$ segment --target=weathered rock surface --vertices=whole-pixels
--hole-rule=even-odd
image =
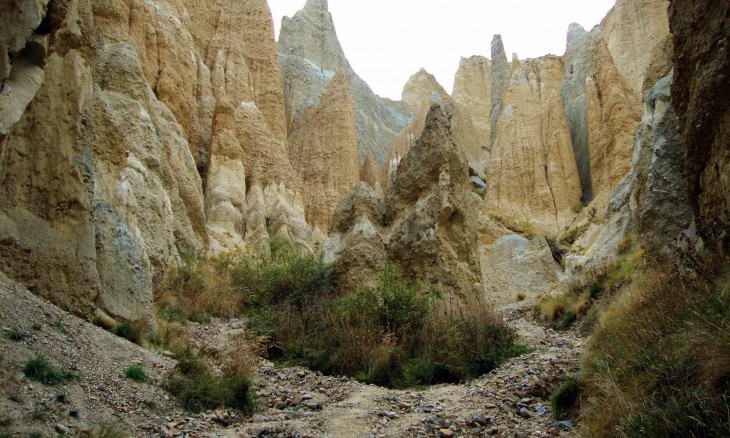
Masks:
[[[563,61],[557,57],[545,57],[539,59],[513,63],[509,86],[505,94],[502,112],[495,127],[495,140],[487,168],[488,180],[486,202],[488,210],[496,210],[518,221],[528,221],[540,231],[558,233],[574,219],[573,207],[581,197],[580,182],[560,93],[563,76]]]
[[[445,312],[457,312],[464,307],[482,301],[480,260],[478,255],[477,201],[471,192],[467,164],[456,140],[453,105],[448,101],[431,105],[422,134],[401,162],[396,176],[386,195],[386,224],[389,228],[387,246],[395,261],[409,277],[420,281],[425,285],[439,285],[445,289],[444,306]]]
[[[385,262],[387,249],[394,263],[399,266],[407,278],[418,281],[425,287],[440,287],[444,294],[440,309],[447,313],[459,312],[467,306],[482,302],[481,269],[478,251],[479,237],[479,197],[471,193],[467,163],[456,139],[453,103],[447,98],[430,106],[421,135],[402,159],[385,198],[385,217],[381,211],[383,206],[373,191],[364,183],[359,184],[338,206],[332,223],[337,233],[325,243],[325,253],[328,260],[353,266],[354,275],[343,272],[347,284],[361,284],[377,280],[377,276],[357,275],[376,272]]]
[[[675,76],[671,87],[673,100],[679,120],[679,132],[686,145],[688,187],[694,213],[705,236],[710,243],[726,252],[730,246],[727,239],[730,233],[730,112],[728,71],[730,71],[730,23],[730,3],[703,0],[698,2],[682,1],[672,1],[670,11],[670,22],[675,49],[674,56]]]
[[[397,135],[410,121],[409,115],[403,113],[399,106],[388,100],[375,95],[368,85],[354,72],[346,58],[339,42],[326,0],[308,0],[303,9],[295,14],[292,18],[285,17],[282,23],[278,45],[286,98],[286,118],[290,129],[306,108],[318,104],[321,95],[329,81],[338,69],[343,68],[348,81],[352,98],[360,161],[362,162],[370,150],[377,164],[382,164]]]
[[[547,242],[544,237],[529,240],[517,235],[511,234],[502,237],[481,249],[485,295],[487,300],[500,304],[515,302],[521,293],[520,299],[533,298],[550,290],[558,281],[558,274],[561,270],[559,266],[553,257]]]
[[[318,227],[323,233],[328,234],[332,215],[338,202],[359,182],[359,164],[357,140],[350,92],[344,69],[340,69],[331,80],[323,94],[318,105],[307,108],[299,119],[294,122],[289,139],[289,149],[292,163],[303,178],[303,192],[307,222],[314,227]]]
[[[337,261],[336,274],[340,293],[351,293],[360,289],[373,287],[377,286],[380,271],[386,263],[387,257],[382,234],[385,216],[385,206],[372,189],[366,183],[361,182],[338,204],[332,219],[332,227],[333,235],[327,241],[323,249],[323,258],[326,263]]]
[[[469,58],[461,58],[454,82],[452,94],[453,99],[467,112],[475,131],[476,142],[485,155],[491,148],[491,134],[490,119],[492,99],[492,67],[490,59],[480,56],[473,56]]]
[[[631,90],[643,101],[646,92],[657,81],[668,73],[671,68],[671,42],[667,14],[669,0],[617,0],[616,4],[600,24],[607,46],[617,70],[626,80]]]
[[[671,75],[662,79],[649,91],[644,113],[637,132],[631,171],[621,182],[614,192],[608,205],[605,228],[588,254],[593,257],[609,256],[625,236],[636,236],[646,249],[660,250],[678,242],[679,238],[695,236],[684,162],[684,143],[679,135],[677,119],[670,94]]]

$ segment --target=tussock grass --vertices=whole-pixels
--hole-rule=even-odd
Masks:
[[[556,329],[565,329],[587,316],[584,321],[590,327],[597,315],[597,309],[592,309],[595,304],[604,301],[632,282],[636,271],[642,264],[644,253],[640,248],[634,248],[610,261],[584,267],[565,285],[555,295],[543,297],[535,304],[535,313],[537,317]]]
[[[142,366],[138,365],[133,365],[126,368],[125,369],[124,373],[126,377],[131,379],[137,382],[146,382],[150,380],[149,376]]]
[[[607,308],[598,321],[583,361],[581,384],[583,399],[580,416],[585,436],[638,436],[655,437],[678,436],[730,436],[730,278],[727,274],[727,262],[721,263],[722,268],[708,268],[703,261],[667,257],[651,262],[628,288]]]
[[[77,377],[75,373],[71,371],[60,369],[54,366],[44,357],[40,355],[26,362],[22,370],[26,377],[32,380],[38,381],[45,385],[55,385],[64,383]]]

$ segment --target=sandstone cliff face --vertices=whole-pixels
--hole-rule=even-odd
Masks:
[[[382,164],[397,135],[409,122],[409,115],[403,113],[396,104],[374,94],[368,85],[353,71],[340,46],[326,0],[308,0],[303,9],[290,18],[285,18],[282,23],[278,45],[286,98],[286,118],[290,129],[307,107],[318,104],[321,95],[329,81],[338,69],[343,68],[348,81],[352,98],[360,161],[362,162],[370,150],[377,164]]]
[[[730,107],[727,97],[730,93],[730,84],[727,76],[730,69],[730,30],[730,4],[726,2],[716,2],[704,0],[696,2],[672,1],[670,12],[670,20],[675,50],[674,54],[675,78],[671,88],[677,114],[679,118],[679,131],[686,144],[686,160],[689,193],[693,209],[706,240],[712,245],[727,253],[729,247],[730,221]]]
[[[318,105],[307,108],[293,126],[289,140],[289,148],[293,164],[302,176],[306,218],[309,224],[320,229],[325,235],[329,232],[332,215],[338,203],[359,181],[359,160],[351,97],[344,70],[340,69],[329,83],[320,100]]]
[[[573,206],[580,200],[581,192],[577,168],[560,94],[563,72],[563,61],[556,57],[546,57],[540,59],[514,63],[509,86],[505,94],[502,112],[495,127],[495,142],[489,159],[486,201],[488,210],[496,210],[518,221],[528,221],[540,231],[558,233],[574,219]]]
[[[607,46],[618,72],[625,78],[629,86],[639,98],[643,99],[646,91],[671,70],[671,41],[667,16],[668,0],[617,0],[616,4],[600,24]]]
[[[302,181],[289,162],[286,141],[284,98],[270,14],[265,0],[242,3],[231,0],[203,4],[199,2],[157,1],[80,0],[71,2],[51,1],[46,12],[44,2],[22,1],[11,5],[24,19],[22,33],[2,25],[3,65],[12,58],[13,68],[3,74],[0,113],[0,268],[66,309],[88,316],[100,312],[124,319],[137,319],[150,315],[151,277],[178,259],[180,251],[227,251],[265,243],[272,232],[309,248],[312,234],[303,218]]]
[[[491,149],[491,132],[490,119],[492,99],[492,67],[490,59],[480,56],[473,56],[469,58],[461,58],[454,82],[452,94],[453,100],[467,112],[475,131],[476,143],[485,153]]]

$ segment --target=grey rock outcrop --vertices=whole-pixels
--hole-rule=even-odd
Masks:
[[[544,237],[529,240],[517,235],[511,234],[502,237],[482,248],[482,266],[484,273],[484,286],[486,299],[499,304],[514,302],[521,293],[527,298],[533,298],[538,295],[548,292],[558,281],[558,276],[561,271],[560,267],[553,258],[550,248]]]
[[[370,88],[354,71],[347,60],[337,37],[334,24],[326,0],[308,0],[303,9],[290,18],[285,16],[282,23],[278,46],[286,99],[286,118],[290,129],[306,108],[317,104],[327,84],[339,68],[344,68],[352,97],[360,161],[361,164],[370,151],[377,164],[382,164],[397,135],[410,121],[410,115],[403,113],[399,106],[388,100],[379,97]]]

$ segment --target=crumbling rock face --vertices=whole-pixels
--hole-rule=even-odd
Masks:
[[[544,237],[529,240],[517,235],[511,234],[502,237],[481,249],[485,294],[487,300],[499,304],[514,302],[520,294],[528,298],[533,298],[550,290],[558,281],[559,266],[553,257],[549,246]]]
[[[471,192],[467,164],[456,140],[453,103],[446,101],[431,106],[421,136],[401,162],[395,179],[386,196],[386,224],[389,228],[387,247],[406,275],[427,285],[439,285],[445,288],[444,311],[454,312],[482,299],[480,261],[478,251],[478,232],[477,228],[478,206]]]
[[[642,101],[647,90],[671,70],[671,45],[667,15],[669,0],[617,0],[616,4],[599,25],[614,63],[621,76],[625,78],[630,88]]]
[[[351,98],[344,70],[340,69],[329,83],[318,105],[307,108],[292,128],[289,143],[290,154],[293,164],[302,177],[306,217],[309,224],[320,229],[326,235],[329,231],[331,218],[337,204],[359,180],[359,161]]]
[[[606,226],[598,239],[589,252],[590,257],[601,257],[611,254],[624,236],[637,236],[645,248],[652,250],[661,250],[685,237],[693,238],[693,219],[684,164],[684,144],[679,134],[677,121],[669,89],[672,79],[670,75],[657,82],[648,93],[643,117],[636,134],[631,171],[620,183],[610,199],[606,215]]]
[[[694,212],[705,236],[711,244],[727,252],[730,233],[730,104],[727,97],[730,93],[730,82],[727,77],[730,67],[730,3],[705,0],[691,2],[684,0],[674,0],[670,8],[670,24],[675,47],[674,52],[675,79],[672,85],[673,100],[679,120],[679,132],[686,145],[686,159],[689,194]]]
[[[504,96],[502,113],[495,127],[495,142],[489,159],[486,201],[488,210],[497,210],[517,221],[529,221],[534,227],[545,232],[558,233],[574,219],[573,206],[580,200],[581,192],[579,178],[560,92],[563,74],[563,61],[556,57],[545,57],[539,59],[513,63],[510,84]]]
[[[467,112],[475,131],[476,142],[486,157],[486,153],[491,147],[491,131],[490,120],[492,97],[492,67],[490,59],[480,56],[473,56],[469,58],[461,58],[459,66],[455,77],[452,95],[454,100]]]
[[[326,263],[337,261],[335,272],[340,292],[344,294],[355,292],[360,289],[375,287],[379,279],[379,272],[388,260],[382,235],[385,216],[385,206],[372,189],[366,183],[361,182],[345,197],[338,204],[332,219],[333,234],[327,241],[323,249],[323,258]]]
[[[324,89],[337,70],[343,67],[348,82],[353,101],[354,121],[358,141],[359,155],[361,163],[370,150],[377,164],[383,163],[397,135],[410,121],[409,115],[403,113],[399,106],[389,100],[380,98],[370,88],[353,70],[346,59],[336,35],[334,24],[326,0],[308,0],[303,9],[295,14],[292,18],[285,17],[282,23],[278,45],[286,99],[286,118],[290,131],[295,122],[307,107],[317,105]]]

